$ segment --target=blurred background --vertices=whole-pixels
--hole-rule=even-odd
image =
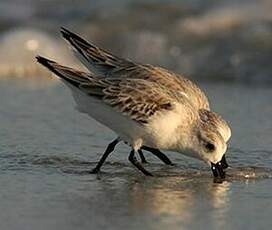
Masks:
[[[105,0],[98,1],[92,0],[80,0],[76,1],[70,0],[49,1],[41,0],[0,0],[0,32],[1,38],[0,55],[0,73],[2,77],[14,72],[19,75],[26,75],[30,76],[32,71],[38,67],[34,65],[30,54],[43,53],[71,63],[71,57],[60,38],[59,30],[60,26],[64,26],[80,34],[91,41],[121,56],[130,58],[139,62],[149,63],[166,67],[190,77],[202,81],[213,81],[236,82],[246,84],[271,84],[271,78],[272,66],[270,62],[272,54],[272,18],[271,14],[272,6],[271,0],[215,0],[147,1],[119,0],[115,1]]]
[[[272,113],[272,77],[272,0],[172,0],[168,1],[118,0],[0,0],[0,187],[0,229],[10,230],[87,229],[178,229],[242,229],[269,229],[271,225],[272,201],[272,125],[271,121]],[[127,160],[129,148],[121,143],[107,161],[99,175],[90,175],[85,172],[93,168],[109,142],[115,138],[115,134],[90,118],[74,109],[75,105],[69,89],[54,76],[36,63],[35,56],[39,54],[80,69],[85,69],[76,59],[59,32],[61,25],[71,30],[97,45],[118,55],[136,61],[164,67],[181,74],[196,82],[209,98],[212,110],[219,112],[227,121],[233,131],[226,157],[231,167],[227,170],[227,180],[220,184],[215,184],[208,166],[202,162],[175,153],[165,152],[174,163],[174,167],[165,166],[150,154],[145,153],[149,163],[145,167],[157,176],[153,178],[143,177]]]

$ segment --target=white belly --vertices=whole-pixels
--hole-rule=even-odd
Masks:
[[[122,140],[128,143],[137,150],[143,145],[150,147],[164,149],[169,149],[176,143],[175,132],[177,123],[176,121],[177,117],[175,113],[165,116],[154,117],[154,121],[146,125],[142,125],[132,120],[128,117],[115,110],[111,107],[104,103],[100,100],[93,97],[87,95],[83,92],[68,83],[65,82],[67,86],[71,89],[73,96],[77,105],[77,110],[82,113],[86,113],[96,120],[102,124],[106,126],[116,133]]]
[[[142,125],[136,122],[116,111],[111,107],[107,105],[100,100],[93,97],[87,95],[78,89],[74,87],[69,85],[72,90],[73,96],[77,105],[77,110],[82,113],[86,113],[87,114],[96,120],[100,123],[106,126],[116,133],[122,140],[129,143],[132,147],[139,148],[142,144],[142,137],[145,136],[145,127]]]

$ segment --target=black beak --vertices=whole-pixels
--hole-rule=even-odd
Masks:
[[[225,179],[223,178],[225,178],[225,174],[224,169],[228,168],[228,165],[226,159],[224,154],[220,162],[216,163],[217,164],[211,163],[211,169],[215,178]]]
[[[223,156],[220,162],[221,162],[221,164],[224,170],[225,169],[229,167],[229,166],[226,160],[225,155],[223,155]]]

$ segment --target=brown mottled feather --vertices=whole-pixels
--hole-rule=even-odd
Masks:
[[[173,109],[173,105],[170,103],[174,100],[168,95],[166,90],[161,88],[155,83],[151,84],[145,80],[127,79],[120,79],[119,81],[115,81],[111,82],[111,79],[106,79],[112,84],[103,90],[104,94],[103,101],[108,104],[109,104],[123,113],[131,117],[132,119],[142,123],[148,123],[149,119],[156,113],[165,111]]]
[[[209,109],[209,103],[207,98],[205,95],[194,83],[187,79],[174,73],[167,70],[159,67],[155,67],[151,65],[139,65],[135,64],[133,67],[125,68],[121,68],[111,73],[111,78],[119,77],[133,79],[142,79],[146,80],[150,82],[155,82],[169,89],[174,97],[177,97],[187,95],[189,101],[198,109]]]
[[[128,79],[120,78],[122,79],[101,78],[64,66],[50,60],[38,56],[38,61],[60,77],[80,89],[87,94],[100,99],[106,104],[107,104],[123,114],[140,123],[148,123],[149,119],[155,114],[165,111],[172,110],[174,105],[171,103],[174,101],[167,88],[154,82],[149,82],[143,79]],[[181,100],[181,98],[177,98],[177,100]]]
[[[91,71],[97,73],[99,76],[109,78],[115,78],[138,79],[142,79],[147,81],[154,82],[168,88],[172,91],[172,94],[176,94],[175,97],[184,94],[188,95],[188,99],[196,109],[205,109],[209,110],[209,103],[207,98],[203,92],[191,81],[181,76],[167,70],[159,67],[155,67],[151,65],[146,65],[138,64],[133,62],[116,56],[104,50],[99,48],[66,29],[63,28],[62,31],[63,36],[86,60]]]

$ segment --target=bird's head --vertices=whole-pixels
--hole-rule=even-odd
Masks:
[[[188,138],[184,144],[185,149],[185,154],[202,160],[208,163],[211,167],[213,173],[215,177],[219,177],[224,178],[225,176],[224,169],[228,167],[225,157],[225,153],[227,149],[227,141],[230,137],[230,129],[226,122],[218,115],[212,112],[207,114],[205,111],[205,115],[200,113],[199,119],[197,119],[193,125],[189,135],[187,135]],[[179,152],[183,152],[184,152],[181,148]]]
[[[220,133],[215,129],[211,127],[207,124],[201,124],[194,133],[194,142],[195,150],[198,154],[201,159],[210,164],[216,164],[221,161],[221,160],[227,149],[227,145]]]
[[[200,120],[204,123],[208,123],[211,127],[215,128],[221,135],[225,142],[227,143],[231,136],[231,130],[227,122],[217,113],[204,109],[200,109],[199,112],[199,116]]]

